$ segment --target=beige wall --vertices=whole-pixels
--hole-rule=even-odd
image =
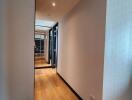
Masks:
[[[0,51],[0,100],[33,100],[34,79],[34,69],[33,60],[34,62],[33,55],[34,55],[33,50],[34,42],[33,44],[34,32],[34,0],[9,0],[11,1],[4,0],[0,0],[0,48],[1,48]]]
[[[60,21],[59,30],[59,49],[58,66],[57,71],[73,88],[84,100],[90,100],[91,95],[95,97],[95,100],[102,100],[103,72],[104,43],[105,29],[105,12],[106,4],[105,0],[81,0],[79,4],[66,16]]]
[[[7,16],[8,12],[7,7],[8,7],[7,2],[7,0],[0,0],[0,100],[9,100],[8,89],[8,66],[7,61],[8,63],[7,57],[8,59],[7,54],[7,42],[8,44],[7,40],[8,41],[7,37],[8,33],[8,21],[7,23],[8,19]]]

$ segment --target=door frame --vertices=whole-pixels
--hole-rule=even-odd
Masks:
[[[52,50],[52,55],[51,53],[52,57],[51,59],[52,59],[51,63],[53,67],[57,68],[58,56],[58,24],[59,26],[58,22],[53,26],[52,31],[52,35],[51,40],[52,38],[51,42],[52,41],[51,45],[52,47],[51,46]],[[55,45],[55,49],[54,51],[54,47]],[[56,30],[56,28],[57,28],[57,29]],[[55,33],[55,31],[56,31],[56,32]],[[55,37],[55,38],[54,39],[54,37]],[[55,44],[54,45],[54,43],[55,43]]]

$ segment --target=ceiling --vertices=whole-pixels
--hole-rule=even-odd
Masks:
[[[53,21],[39,20],[36,19],[35,24],[35,30],[39,32],[45,31],[49,31],[56,23]]]
[[[80,0],[36,0],[36,19],[39,20],[48,20],[57,22],[57,21],[72,9]],[[54,3],[57,5],[55,7],[51,4]]]

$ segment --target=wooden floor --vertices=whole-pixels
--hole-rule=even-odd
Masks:
[[[48,64],[45,59],[44,56],[35,56],[35,68],[46,67],[52,66],[50,65],[52,64]]]
[[[78,99],[68,87],[61,79],[56,73],[56,71],[57,70],[53,69],[49,68],[51,69],[36,69],[35,72],[35,100],[78,100]]]

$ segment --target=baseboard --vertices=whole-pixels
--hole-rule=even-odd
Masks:
[[[79,94],[67,83],[61,75],[57,72],[57,74],[62,80],[70,89],[78,98],[79,100],[83,100],[81,96],[79,96]]]
[[[46,66],[48,67],[42,66],[44,67],[36,67],[33,69],[41,69],[52,68],[56,68],[52,66]]]

